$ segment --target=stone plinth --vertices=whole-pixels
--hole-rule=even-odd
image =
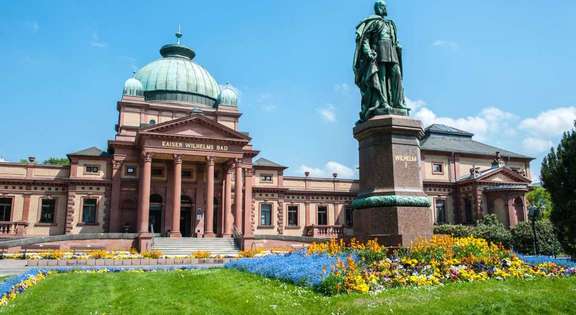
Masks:
[[[355,209],[354,220],[354,236],[360,240],[378,239],[387,246],[409,246],[415,239],[431,237],[433,225],[429,199],[423,191],[423,184],[421,170],[420,144],[419,140],[423,135],[422,123],[418,120],[403,116],[385,115],[387,116],[376,116],[365,122],[358,124],[354,129],[354,136],[359,142],[360,166],[360,178],[359,197],[352,203]]]

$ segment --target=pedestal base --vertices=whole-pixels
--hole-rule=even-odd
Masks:
[[[432,213],[429,208],[423,207],[379,207],[377,208],[356,209],[354,212],[354,235],[356,239],[365,242],[369,240],[377,239],[382,244],[388,247],[408,247],[415,241],[421,239],[428,239],[432,237],[433,225]]]
[[[152,240],[153,235],[150,233],[140,233],[136,240],[137,244],[136,244],[138,249],[140,253],[151,250]]]

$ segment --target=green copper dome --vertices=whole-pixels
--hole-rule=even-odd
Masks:
[[[138,80],[136,78],[132,77],[127,80],[124,85],[123,94],[125,96],[143,96],[143,88],[142,83]]]
[[[237,106],[238,104],[239,93],[238,92],[232,85],[228,84],[221,86],[221,92],[218,105],[233,106]]]
[[[177,102],[211,106],[215,106],[220,96],[220,88],[215,79],[201,66],[193,62],[196,53],[191,49],[179,43],[162,46],[160,50],[162,58],[152,62],[142,68],[135,74],[135,78],[142,83],[145,99],[148,101],[158,101]]]

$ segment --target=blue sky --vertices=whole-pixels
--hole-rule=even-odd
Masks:
[[[163,44],[174,42],[174,33],[179,23],[184,33],[183,43],[195,49],[198,63],[206,67],[220,83],[230,82],[241,91],[242,130],[250,132],[262,156],[289,166],[289,174],[301,175],[305,169],[321,176],[337,171],[343,176],[352,177],[357,164],[357,146],[351,131],[359,109],[359,95],[353,81],[351,62],[354,46],[354,28],[358,21],[371,13],[373,0],[218,1],[79,1],[5,0],[0,3],[0,74],[0,110],[5,118],[0,125],[0,157],[13,162],[33,154],[41,160],[92,146],[106,147],[106,141],[113,137],[117,114],[115,105],[121,95],[123,83],[134,70],[159,57],[158,50]],[[496,0],[474,1],[440,0],[398,0],[389,2],[389,13],[398,25],[404,51],[406,92],[416,116],[427,124],[441,122],[476,133],[478,140],[541,158],[576,118],[575,57],[576,42],[572,39],[576,24],[576,2],[569,0]],[[540,162],[539,158],[532,166],[537,172]]]

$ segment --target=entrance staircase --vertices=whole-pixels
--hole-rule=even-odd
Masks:
[[[171,256],[190,256],[192,253],[200,251],[206,251],[211,253],[212,256],[235,257],[238,255],[239,251],[235,243],[233,238],[186,238],[174,239],[166,237],[155,237],[152,249],[161,251],[164,255]]]

